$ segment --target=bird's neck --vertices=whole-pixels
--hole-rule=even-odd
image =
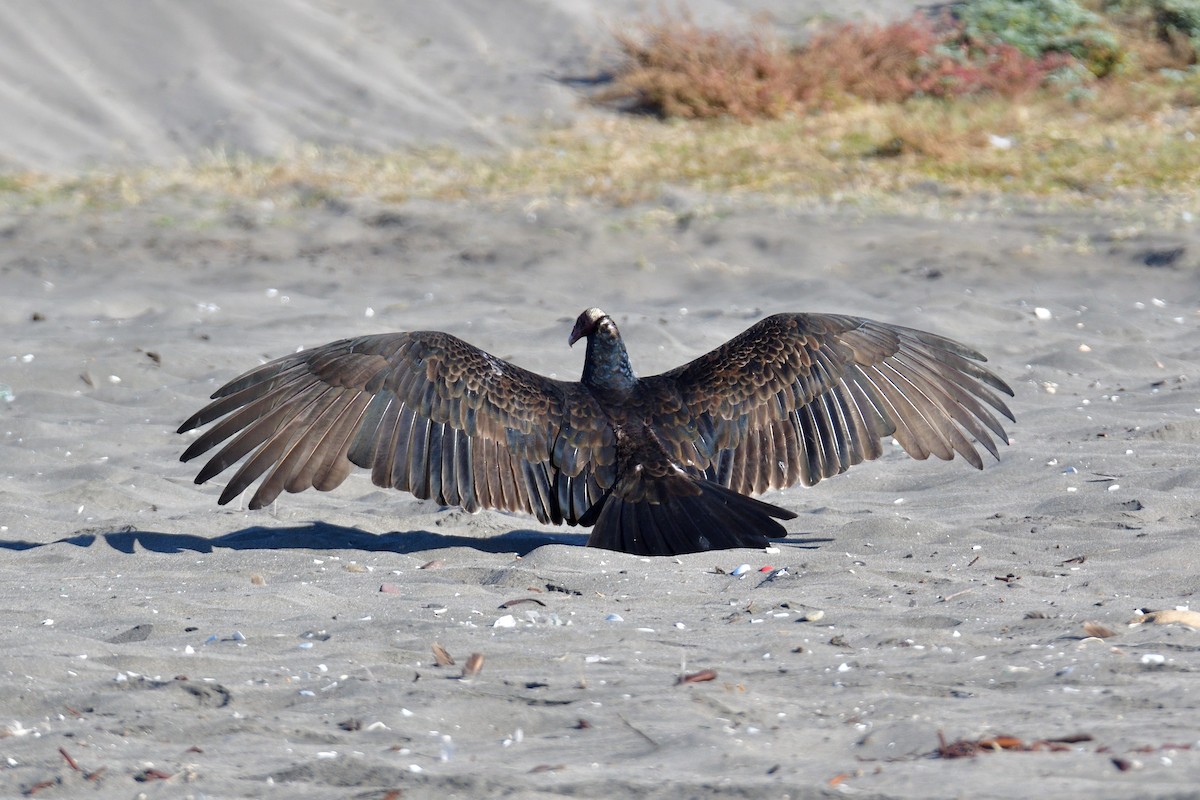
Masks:
[[[626,349],[620,337],[606,335],[601,331],[589,338],[582,379],[583,384],[597,391],[607,394],[623,395],[632,391],[638,380],[632,369]]]

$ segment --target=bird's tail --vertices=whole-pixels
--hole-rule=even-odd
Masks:
[[[580,525],[594,524],[587,546],[627,552],[639,555],[669,555],[740,547],[761,548],[768,546],[769,540],[786,536],[787,532],[778,521],[795,518],[795,513],[744,495],[706,479],[679,474],[651,477],[643,473],[620,483],[580,519]]]

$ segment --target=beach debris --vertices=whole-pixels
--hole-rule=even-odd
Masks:
[[[1070,745],[1094,740],[1090,734],[1083,733],[1026,742],[1017,737],[1006,735],[1001,735],[973,740],[963,739],[947,742],[942,731],[938,731],[939,747],[930,755],[946,759],[973,757],[980,754],[1004,751],[1042,751],[1059,752],[1072,750]]]
[[[76,771],[80,771],[80,768],[74,759],[63,747],[59,747],[58,750],[71,768]]]
[[[32,796],[44,789],[59,785],[61,784],[61,779],[47,779],[32,785],[22,793],[27,796]]]
[[[419,570],[430,570],[439,569],[445,566],[444,560],[438,559],[434,559],[418,567]]]
[[[1142,609],[1140,614],[1128,623],[1132,626],[1148,622],[1156,624],[1167,624],[1178,623],[1194,629],[1200,629],[1200,612],[1184,609],[1172,609],[1157,611],[1150,611],[1146,609]]]
[[[536,598],[518,598],[513,600],[507,601],[502,604],[497,608],[504,609],[525,603],[533,603],[546,608],[546,603]]]
[[[499,617],[493,624],[493,628],[514,628],[516,625],[516,619],[510,614]]]
[[[1034,313],[1037,319],[1045,321],[1051,319],[1053,315],[1050,309],[1038,306],[1034,308]]]
[[[463,668],[461,678],[465,680],[473,678],[479,674],[483,667],[484,661],[484,657],[482,653],[476,652],[469,656]]]
[[[680,675],[676,680],[676,685],[714,681],[717,677],[717,672],[712,669],[704,669],[697,672],[684,674]]]
[[[1116,632],[1099,623],[1087,621],[1083,625],[1083,630],[1087,636],[1101,639],[1108,638],[1117,635]]]
[[[732,570],[729,574],[735,577],[741,578],[751,570],[751,566],[748,564],[742,564]]]
[[[361,730],[363,726],[361,720],[354,718],[350,718],[337,723],[337,727],[343,731],[352,732]]]
[[[401,591],[400,587],[392,583],[382,583],[378,592],[387,593],[399,594]]]
[[[250,576],[250,581],[252,585],[257,586],[262,586],[266,585],[266,581],[263,575],[256,573],[252,573]]]
[[[436,666],[440,667],[453,666],[456,662],[444,647],[439,642],[434,642],[431,647],[435,660]]]
[[[605,616],[605,621],[610,622],[623,622],[624,620],[622,616],[618,614],[614,613],[610,613]]]
[[[137,782],[148,782],[160,780],[168,780],[172,778],[172,774],[153,768],[147,768],[138,773],[133,776],[133,780]]]
[[[201,685],[197,683],[186,682],[186,677],[181,680],[177,678],[173,684],[196,700],[198,705],[203,707],[220,708],[227,707],[232,700],[232,692],[220,684],[213,684]]]
[[[773,581],[777,578],[789,574],[786,567],[777,568],[771,567],[764,567],[758,571],[769,573],[754,587],[759,588]]]

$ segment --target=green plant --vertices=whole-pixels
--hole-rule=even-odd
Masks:
[[[1123,62],[1123,50],[1114,34],[1104,27],[1100,17],[1082,7],[1074,0],[971,0],[956,7],[955,11],[967,39],[980,42],[999,41],[1012,45],[1031,58],[1039,58],[1050,53],[1066,53],[1079,60],[1097,77],[1106,77]]]

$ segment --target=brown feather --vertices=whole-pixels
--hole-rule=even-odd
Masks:
[[[881,439],[891,435],[914,457],[962,458],[981,468],[980,446],[995,457],[1006,434],[996,415],[1014,418],[1001,396],[1013,390],[981,364],[982,356],[957,342],[921,331],[840,315],[782,314],[766,318],[714,350],[668,373],[638,380],[613,320],[596,308],[581,314],[570,337],[589,340],[582,381],[554,381],[505,362],[446,333],[398,333],[341,340],[259,366],[225,385],[180,427],[180,433],[214,423],[183,452],[184,461],[218,448],[196,477],[198,484],[237,466],[218,502],[227,502],[261,479],[249,505],[257,509],[284,492],[334,489],[356,465],[369,469],[373,483],[472,511],[487,508],[530,513],[543,522],[597,525],[589,544],[649,554],[677,553],[718,547],[759,546],[784,532],[777,521],[795,514],[744,496],[798,484],[811,485],[883,454]]]

